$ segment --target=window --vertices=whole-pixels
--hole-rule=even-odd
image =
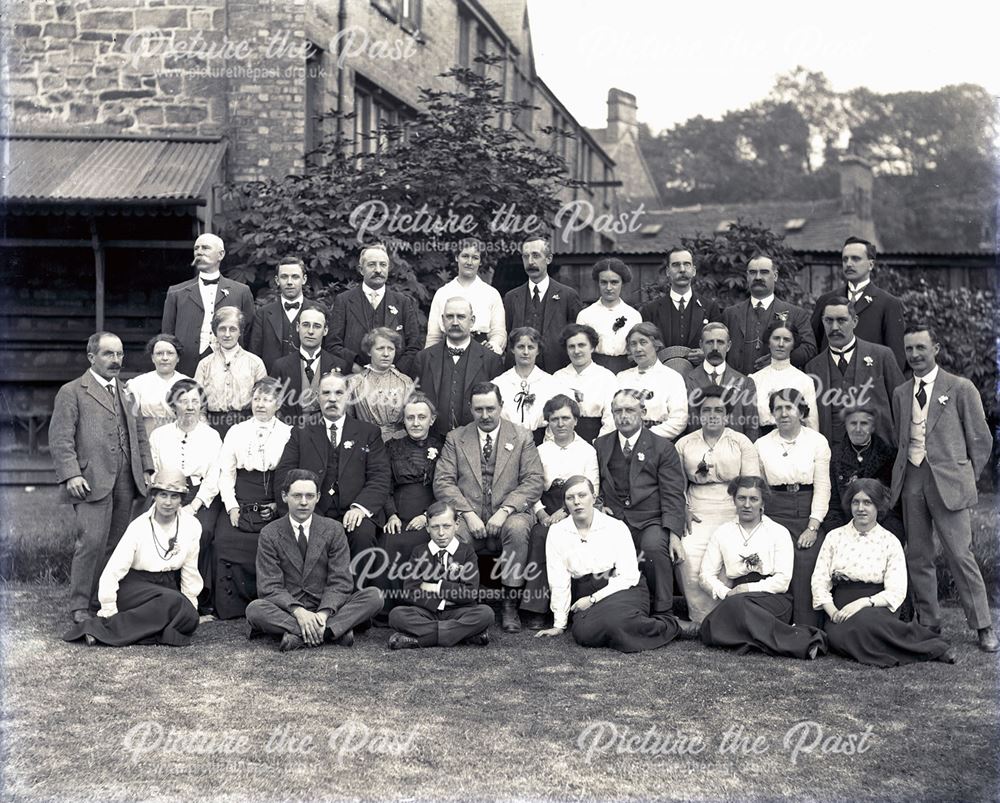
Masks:
[[[415,32],[420,30],[422,6],[422,0],[399,0],[399,11],[400,23],[403,28],[409,32]]]
[[[514,70],[514,101],[534,104],[534,90],[530,78],[520,66],[515,63]],[[518,111],[514,117],[513,122],[522,132],[530,134],[532,130],[533,118],[533,108],[525,108]]]
[[[412,110],[404,103],[360,76],[356,76],[354,109],[355,115],[355,153],[370,153],[385,147],[387,141],[385,127],[399,125],[413,116]]]
[[[305,124],[305,153],[309,154],[322,143],[324,132],[324,121],[322,116],[326,109],[325,54],[323,50],[314,44],[310,43],[310,49],[306,59],[305,92],[306,119]]]
[[[467,8],[459,7],[459,45],[458,62],[461,66],[472,69],[479,75],[486,75],[486,64],[474,62],[476,57],[487,55],[497,55],[502,53],[501,45],[483,24]]]

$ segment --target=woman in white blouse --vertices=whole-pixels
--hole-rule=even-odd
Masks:
[[[563,489],[567,480],[576,475],[584,475],[599,491],[599,471],[596,449],[576,433],[580,411],[579,405],[567,395],[558,394],[544,404],[544,414],[548,429],[547,438],[537,447],[544,474],[544,492],[534,507],[535,522],[530,533],[528,564],[534,571],[526,579],[524,598],[521,606],[523,623],[528,629],[537,630],[544,627],[544,614],[549,609],[545,551],[549,527],[567,517],[568,513],[563,503]]]
[[[173,420],[173,414],[167,402],[168,393],[175,382],[189,377],[175,370],[183,351],[183,347],[178,339],[172,335],[162,333],[155,336],[147,343],[145,351],[150,358],[155,370],[134,377],[126,383],[126,388],[132,395],[138,406],[138,411],[148,436],[157,428]]]
[[[799,334],[795,328],[782,319],[775,319],[765,330],[763,337],[769,348],[771,359],[770,364],[749,375],[756,387],[759,419],[761,434],[768,434],[775,426],[774,416],[769,407],[769,396],[774,391],[786,388],[798,390],[809,410],[809,414],[804,418],[803,423],[816,431],[819,431],[818,411],[815,385],[812,377],[792,365],[790,361],[790,355],[799,342]]]
[[[772,393],[769,400],[769,409],[777,423],[777,428],[756,441],[762,474],[773,492],[768,511],[770,517],[789,530],[795,546],[793,578],[790,587],[794,602],[793,623],[819,627],[822,616],[812,609],[811,578],[820,545],[820,525],[829,510],[831,487],[829,471],[831,451],[825,437],[815,430],[802,425],[810,410],[800,392],[793,389],[782,389]]]
[[[599,339],[594,356],[595,362],[616,374],[631,367],[627,353],[626,338],[632,327],[643,321],[640,312],[620,299],[623,287],[632,281],[632,270],[620,258],[601,258],[592,268],[592,279],[598,283],[600,295],[597,301],[580,311],[575,323],[589,325],[597,332]]]
[[[252,418],[233,426],[225,437],[219,461],[219,489],[225,513],[218,516],[214,541],[215,555],[215,614],[221,619],[243,617],[247,603],[256,598],[256,558],[258,535],[263,526],[278,517],[274,484],[274,470],[290,437],[291,427],[274,416],[281,403],[283,388],[278,380],[267,377],[253,385],[251,400]]]
[[[194,380],[185,378],[178,381],[170,390],[167,401],[175,417],[175,421],[154,431],[150,437],[150,448],[155,470],[175,470],[185,477],[187,487],[182,502],[186,511],[196,515],[202,528],[199,555],[199,568],[204,584],[198,611],[203,615],[213,614],[211,591],[213,587],[213,539],[217,519],[222,507],[218,499],[218,463],[222,447],[222,440],[216,431],[204,423],[203,416],[207,399],[204,389]]]
[[[699,579],[702,557],[711,535],[720,525],[732,521],[734,514],[733,499],[728,487],[731,480],[743,476],[759,476],[760,472],[756,448],[746,436],[727,427],[731,406],[724,401],[725,387],[712,385],[692,391],[691,404],[697,406],[700,428],[680,439],[675,445],[687,478],[686,500],[687,504],[686,535],[683,542],[685,559],[678,567],[691,621],[699,624],[716,605],[716,599],[702,589]]]
[[[594,361],[594,352],[600,339],[594,328],[585,324],[571,323],[564,327],[560,338],[571,364],[554,372],[553,376],[564,385],[580,407],[580,415],[577,422],[576,433],[588,443],[592,443],[606,426],[606,431],[614,430],[614,422],[611,413],[611,401],[617,388],[617,380],[612,372]]]
[[[903,550],[897,538],[878,524],[878,517],[886,515],[889,504],[889,493],[883,484],[873,478],[859,478],[849,483],[845,496],[850,504],[852,523],[828,532],[819,554],[812,578],[813,604],[827,614],[826,630],[831,650],[865,664],[888,667],[923,661],[956,662],[955,652],[944,639],[916,621],[902,622],[896,613],[907,593],[907,568]]]
[[[641,581],[633,540],[626,524],[595,509],[594,487],[587,477],[573,476],[564,485],[565,503],[569,516],[550,527],[546,547],[547,566],[554,626],[536,633],[538,637],[557,636],[566,632],[569,613],[573,613],[572,636],[579,645],[589,647],[608,647],[623,652],[635,652],[662,647],[678,636],[697,638],[697,627],[689,623],[683,624],[669,614],[649,617],[650,601],[647,584]]]
[[[544,404],[553,396],[566,392],[560,381],[536,366],[541,340],[541,334],[532,327],[517,327],[510,334],[509,345],[514,358],[514,367],[492,380],[500,389],[504,403],[501,413],[504,418],[534,433],[536,444],[541,442],[545,433]]]
[[[813,659],[826,651],[825,633],[817,627],[792,625],[792,598],[786,593],[792,577],[793,547],[787,530],[763,514],[767,490],[766,483],[758,476],[742,476],[734,479],[727,488],[736,512],[735,518],[717,528],[711,535],[701,565],[700,580],[702,587],[718,602],[701,624],[701,639],[707,645],[734,649],[741,654],[760,651],[769,655]]]
[[[98,586],[98,596],[101,606],[97,616],[74,625],[63,637],[67,642],[84,638],[88,647],[100,643],[114,646],[144,644],[187,645],[198,625],[197,600],[203,584],[198,569],[200,526],[196,518],[182,510],[182,498],[186,490],[186,479],[178,472],[167,469],[158,471],[148,491],[153,497],[153,506],[134,520],[126,530],[101,574]]]
[[[682,434],[688,426],[688,409],[686,384],[680,373],[662,364],[657,355],[664,345],[662,335],[656,325],[648,322],[643,322],[632,327],[627,336],[628,354],[637,367],[620,372],[617,376],[619,389],[630,389],[642,391],[645,395],[646,425],[652,432],[672,440]]]
[[[241,348],[239,341],[245,325],[243,313],[236,307],[224,306],[217,309],[212,318],[212,330],[216,341],[212,353],[200,360],[195,373],[195,378],[206,391],[208,399],[207,421],[223,438],[232,425],[249,418],[248,410],[254,385],[268,374],[263,362],[257,355]]]

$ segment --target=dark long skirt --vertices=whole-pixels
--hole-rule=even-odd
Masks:
[[[216,616],[221,619],[230,619],[244,616],[247,604],[257,598],[256,575],[256,558],[259,533],[244,532],[231,524],[228,514],[224,510],[217,518],[214,540],[215,563],[214,574],[215,587],[214,596]],[[239,503],[273,502],[273,474],[269,472],[238,470],[235,485],[236,496]]]
[[[550,597],[547,573],[546,548],[548,528],[536,522],[533,526],[530,535],[526,580],[520,608],[528,612],[544,614],[550,609]],[[564,492],[564,481],[556,480],[550,488],[543,493],[541,501],[547,513],[551,515],[563,506]]]
[[[406,566],[413,551],[417,546],[428,543],[430,538],[426,528],[412,530],[403,530],[397,534],[388,534],[381,532],[378,537],[377,546],[385,552],[385,570],[372,579],[371,583],[383,593],[385,613],[400,604],[408,604],[403,598],[402,592]],[[423,514],[434,500],[432,487],[418,483],[408,483],[397,486],[394,491],[394,499],[397,513],[404,527],[411,520],[417,516]]]
[[[235,425],[249,419],[252,414],[251,409],[247,408],[243,410],[215,411],[206,411],[206,423],[217,432],[223,440],[230,428]]]
[[[636,586],[611,594],[584,611],[572,613],[571,633],[576,642],[585,647],[606,647],[626,653],[655,649],[670,643],[679,633],[679,626],[674,616],[664,615],[655,618],[649,617],[650,599],[648,588],[641,579]],[[573,581],[573,600],[595,593],[607,584],[607,579],[588,575]]]
[[[607,355],[594,352],[592,355],[593,362],[609,370],[616,375],[622,371],[635,367],[635,363],[626,355]]]
[[[886,607],[869,607],[861,610],[842,623],[827,621],[825,627],[831,651],[865,664],[883,667],[890,667],[924,661],[937,660],[949,647],[949,643],[916,621],[904,622]],[[844,582],[835,585],[833,592],[834,605],[840,608],[860,598],[875,595],[883,590],[883,585],[854,582]]]
[[[805,489],[794,493],[784,492],[774,492],[768,502],[765,512],[769,517],[789,530],[792,539],[794,553],[793,574],[789,589],[793,602],[792,622],[797,625],[816,627],[822,627],[823,612],[814,610],[812,603],[811,578],[824,537],[822,532],[818,534],[813,546],[807,549],[800,549],[797,543],[799,535],[807,528],[812,498],[812,489]]]
[[[576,434],[592,446],[594,441],[599,435],[603,419],[599,416],[582,416],[577,420],[577,424],[575,430]]]
[[[108,618],[95,617],[74,625],[63,637],[65,641],[75,641],[89,634],[102,643],[113,646],[125,646],[135,644],[160,644],[174,646],[187,646],[197,627],[199,619],[197,611],[179,591],[179,572],[149,572],[132,569],[120,582],[117,597],[118,614]]]
[[[735,649],[738,655],[761,651],[768,655],[805,659],[809,658],[809,653],[815,646],[817,655],[827,653],[825,632],[815,627],[791,625],[793,606],[791,595],[766,592],[749,592],[726,596],[704,619],[701,626],[701,639],[705,645]],[[736,578],[734,585],[762,580],[758,575]]]

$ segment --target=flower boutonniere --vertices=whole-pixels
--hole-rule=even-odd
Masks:
[[[700,308],[704,308],[703,304],[699,298],[695,298],[695,304]]]
[[[947,395],[943,395],[938,397],[938,401],[943,407],[948,402],[949,398]]]
[[[228,296],[230,292],[229,288],[220,288],[221,293],[224,298]]]
[[[654,396],[654,391],[652,390],[644,390],[643,395],[645,400],[651,400]]]
[[[874,365],[874,361],[872,357],[868,356],[867,356],[865,357],[864,358],[864,363],[868,366],[870,367]]]
[[[709,321],[707,317],[706,316],[703,320],[702,324],[703,326],[707,326],[709,323]]]
[[[388,305],[388,310],[392,315],[396,315],[398,314],[398,310],[395,306],[391,305]]]
[[[555,301],[560,299],[560,297],[558,293],[552,296],[552,300]]]
[[[751,570],[760,565],[760,559],[758,553],[754,553],[746,556],[740,556],[740,560],[745,564],[747,570]]]
[[[780,311],[775,313],[776,317],[783,322],[787,322],[789,312],[788,311]]]
[[[864,295],[864,300],[870,303],[874,302],[873,301],[873,297],[869,295]]]
[[[626,316],[619,316],[614,322],[612,328],[613,332],[616,333],[624,327],[626,323]]]
[[[438,449],[434,447],[427,448],[427,459],[432,461],[435,460],[439,453]]]
[[[508,451],[513,451],[513,444],[506,442],[504,445],[505,450]]]
[[[582,403],[584,399],[584,395],[582,391],[575,389],[574,388],[573,392],[575,400],[578,404]]]
[[[351,441],[345,441],[342,443],[342,447],[346,450],[353,448],[355,442]]]
[[[637,459],[640,463],[645,461],[645,457],[644,453],[640,452],[637,452],[636,455]]]
[[[400,324],[401,325],[397,325],[396,328],[397,331],[401,331],[403,328],[404,327]]]

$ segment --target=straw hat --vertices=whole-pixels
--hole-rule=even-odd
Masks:
[[[187,490],[187,481],[185,477],[179,470],[170,468],[161,468],[156,474],[150,484],[150,491],[164,491],[178,493],[183,495]]]

